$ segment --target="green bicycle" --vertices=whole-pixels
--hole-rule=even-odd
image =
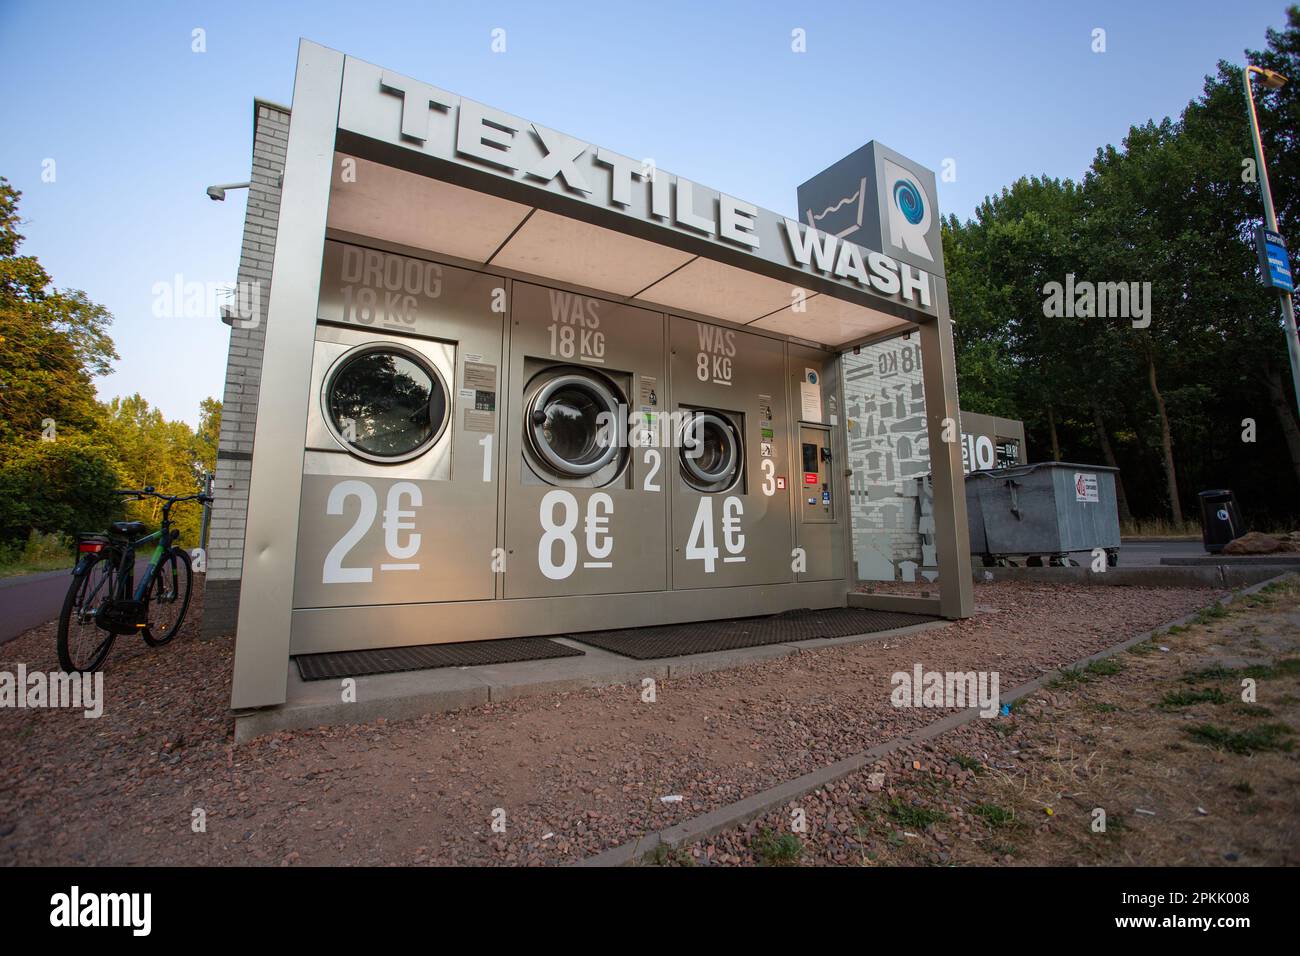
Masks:
[[[64,672],[93,672],[99,669],[118,634],[139,633],[148,646],[162,646],[173,639],[182,625],[191,599],[192,573],[189,553],[174,544],[180,533],[171,527],[170,510],[177,502],[211,503],[212,497],[202,493],[174,496],[157,493],[153,487],[116,492],[132,499],[157,498],[164,502],[160,530],[133,540],[144,528],[142,521],[113,521],[107,534],[78,534],[79,559],[58,620],[57,651]],[[151,542],[156,543],[138,587],[134,586],[136,549]]]

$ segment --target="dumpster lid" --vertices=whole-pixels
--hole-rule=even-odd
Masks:
[[[1111,472],[1118,473],[1120,468],[1109,466],[1053,461],[1001,467],[999,468],[970,471],[965,477],[969,479],[978,477],[997,478],[1022,475],[1028,474],[1040,468],[1057,468],[1095,472]]]

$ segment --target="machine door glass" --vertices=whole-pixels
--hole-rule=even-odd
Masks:
[[[691,413],[683,420],[681,439],[679,443],[683,479],[692,487],[703,492],[717,492],[730,489],[740,476],[743,459],[740,436],[734,424],[723,414],[709,411]]]
[[[600,378],[586,372],[574,372],[551,377],[535,389],[529,402],[525,428],[530,447],[544,467],[561,477],[578,478],[592,475],[611,461],[619,452],[616,430],[619,420],[619,403],[612,388]]]
[[[446,426],[448,407],[446,387],[433,367],[416,352],[398,345],[386,344],[360,347],[342,355],[328,376],[324,395],[325,417],[336,439],[357,456],[370,461],[393,463],[417,457],[435,443]]]

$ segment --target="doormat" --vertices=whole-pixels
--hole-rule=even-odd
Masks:
[[[526,637],[472,642],[309,654],[294,656],[301,679],[307,681],[353,677],[428,669],[497,664],[585,655],[584,651],[544,638]]]
[[[831,608],[821,610],[799,609],[768,616],[569,634],[570,639],[639,660],[681,656],[781,643],[866,634],[940,620],[936,616],[855,608]]]

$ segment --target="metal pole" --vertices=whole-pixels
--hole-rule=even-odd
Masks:
[[[206,551],[208,543],[211,515],[211,503],[204,503],[202,513],[202,520],[199,547]],[[202,484],[205,494],[211,495],[212,489],[212,474],[205,472],[202,478]]]
[[[1264,207],[1266,229],[1278,233],[1277,223],[1254,102],[1251,81],[1251,73],[1263,71],[1252,65],[1247,65],[1243,74],[1245,93],[1257,166],[1257,170]],[[1298,338],[1292,296],[1283,289],[1280,293],[1294,391],[1298,410],[1300,410],[1300,342]]]

